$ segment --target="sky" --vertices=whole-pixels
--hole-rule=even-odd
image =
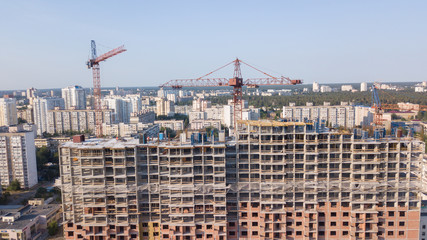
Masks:
[[[24,1],[1,1],[0,9],[0,90],[26,89],[32,87],[40,89],[51,88],[60,88],[72,85],[92,87],[92,74],[85,64],[90,54],[90,40],[96,40],[99,55],[123,44],[128,50],[101,63],[101,86],[106,87],[128,87],[157,86],[172,79],[197,78],[233,60],[237,57],[274,76],[285,76],[295,79],[300,79],[309,84],[316,81],[322,84],[334,83],[383,82],[419,82],[427,80],[427,1],[376,0],[347,1],[309,0],[257,1],[245,0],[221,1],[187,0],[175,1],[53,1]],[[263,76],[242,66],[242,74],[244,78]],[[233,69],[226,68],[212,77],[232,77]]]

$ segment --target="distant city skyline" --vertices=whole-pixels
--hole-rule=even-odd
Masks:
[[[204,2],[197,1],[133,2],[129,4],[120,4],[110,1],[79,1],[67,2],[45,1],[27,1],[13,2],[5,1],[0,10],[0,21],[5,23],[2,29],[0,67],[1,90],[26,89],[32,87],[40,89],[61,88],[72,85],[80,85],[85,88],[92,88],[92,74],[84,65],[90,53],[90,40],[95,39],[100,54],[124,43],[128,51],[101,64],[101,83],[103,87],[123,87],[156,86],[172,79],[197,78],[233,60],[237,57],[267,72],[277,76],[283,75],[295,79],[302,79],[306,85],[316,82],[322,85],[337,83],[386,82],[419,82],[427,80],[427,74],[424,67],[427,54],[427,34],[424,30],[427,19],[424,10],[427,6],[426,1],[364,1],[350,2],[328,1],[307,1],[303,2],[283,1],[258,2],[252,1],[226,1]],[[219,73],[218,77],[228,77],[232,75],[232,68]],[[243,77],[259,77],[252,72],[242,69]]]

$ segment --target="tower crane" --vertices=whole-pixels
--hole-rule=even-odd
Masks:
[[[381,102],[378,93],[378,83],[374,83],[372,87],[372,102],[371,107],[374,111],[374,116],[373,123],[374,127],[378,127],[382,126],[383,120],[382,116],[383,112],[383,110],[381,106]]]
[[[107,52],[98,57],[97,54],[95,41],[91,39],[91,59],[87,60],[87,65],[88,69],[92,68],[93,76],[93,89],[94,103],[96,131],[96,137],[102,137],[102,118],[101,93],[100,70],[99,63],[125,51],[124,45]]]
[[[292,85],[301,84],[303,80],[292,80],[286,77],[275,77],[260,70],[248,64],[237,58],[236,59],[213,71],[196,79],[183,79],[171,80],[160,86],[161,88],[166,87],[171,87],[175,89],[180,89],[184,87],[221,87],[226,86],[233,87],[233,95],[234,117],[234,129],[237,130],[237,123],[242,120],[243,98],[243,93],[242,89],[244,85],[252,88],[267,85]],[[205,78],[215,72],[230,65],[234,65],[234,71],[233,78],[228,79],[226,78]],[[243,79],[241,72],[241,63],[267,76],[267,78],[257,78]]]
[[[375,127],[379,127],[383,125],[384,120],[383,118],[383,114],[385,110],[402,110],[402,108],[397,104],[382,104],[379,97],[379,88],[380,84],[378,83],[374,83],[372,87],[372,102],[371,107],[374,111],[374,115],[373,124]],[[427,106],[425,105],[413,104],[403,109],[404,110],[423,111],[427,111]]]

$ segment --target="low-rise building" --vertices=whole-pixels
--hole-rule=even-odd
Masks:
[[[47,227],[50,222],[59,220],[61,216],[60,215],[61,206],[58,204],[51,204],[49,205],[43,205],[35,206],[29,205],[25,206],[3,205],[0,206],[0,215],[1,219],[0,224],[0,235],[1,239],[17,239],[28,240],[39,239],[47,233]]]
[[[169,128],[175,131],[180,131],[184,130],[184,120],[178,120],[172,119],[174,120],[158,120],[154,122],[154,123],[159,125],[161,129],[161,127]]]

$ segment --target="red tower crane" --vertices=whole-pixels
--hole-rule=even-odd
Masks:
[[[107,52],[98,57],[97,56],[95,40],[91,40],[91,59],[87,60],[87,65],[88,69],[92,68],[93,72],[93,85],[94,105],[95,113],[96,133],[96,137],[102,137],[102,118],[101,93],[100,70],[99,63],[125,51],[124,45]]]
[[[243,92],[242,90],[243,86],[253,87],[257,87],[265,85],[294,85],[303,83],[301,80],[292,80],[286,77],[275,77],[260,70],[248,64],[237,58],[235,60],[203,76],[196,79],[183,79],[171,80],[160,86],[161,87],[171,87],[175,89],[179,89],[185,87],[216,87],[229,86],[233,87],[233,94],[234,116],[234,128],[237,129],[237,125],[238,121],[242,119],[243,99]],[[267,78],[261,78],[243,79],[240,66],[242,63],[249,67],[254,69],[259,72],[269,77]],[[234,71],[233,78],[228,79],[224,78],[205,78],[213,73],[230,65],[234,63]]]

